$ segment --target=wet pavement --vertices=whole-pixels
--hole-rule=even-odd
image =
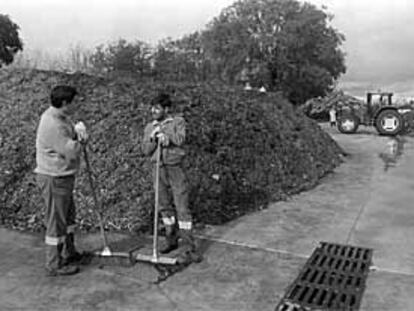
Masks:
[[[353,135],[343,135],[332,129],[322,125],[343,148],[348,154],[344,163],[331,174],[322,179],[318,187],[294,196],[283,202],[274,203],[265,210],[245,216],[225,226],[208,227],[198,234],[201,241],[205,259],[202,263],[192,265],[159,284],[154,284],[158,274],[151,265],[139,263],[131,267],[114,266],[95,264],[83,267],[80,274],[68,277],[47,278],[43,274],[43,237],[19,233],[0,228],[0,298],[0,310],[273,310],[315,247],[322,241],[355,245],[374,249],[373,268],[369,275],[360,310],[414,310],[414,211],[412,205],[414,201],[414,139],[410,137],[391,138],[379,136],[369,128]],[[83,249],[97,248],[100,244],[98,235],[78,236],[78,246]],[[125,236],[111,234],[111,242],[121,241]],[[135,236],[132,244],[141,242]]]

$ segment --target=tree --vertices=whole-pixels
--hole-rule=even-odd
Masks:
[[[200,32],[196,32],[189,35],[187,35],[177,40],[167,39],[160,41],[153,56],[154,71],[156,75],[169,79],[188,80],[203,80],[207,78],[208,72],[208,63],[205,61],[204,54],[200,39]]]
[[[176,42],[170,38],[167,38],[160,41],[153,55],[152,60],[152,68],[155,75],[164,79],[169,80],[173,79],[182,80],[182,71],[183,63],[180,58],[181,58],[179,49],[176,45]]]
[[[94,53],[90,57],[90,62],[96,71],[101,72],[123,71],[137,73],[142,75],[148,72],[150,65],[151,50],[149,45],[141,41],[137,41],[133,43],[128,42],[124,39],[119,39],[117,42],[106,45],[108,46],[101,45],[96,48]]]
[[[19,27],[18,25],[11,21],[8,15],[0,14],[0,68],[3,64],[8,65],[13,62],[15,54],[19,51],[23,51],[23,45],[18,33]]]
[[[301,3],[295,0],[240,0],[222,11],[220,15],[211,22],[203,34],[204,48],[209,59],[213,60],[218,67],[222,69],[222,76],[230,82],[234,81],[244,68],[253,73],[253,78],[260,76],[257,83],[266,85],[274,90],[280,90],[293,102],[299,104],[303,103],[310,98],[324,95],[331,90],[341,74],[345,73],[344,54],[340,48],[345,37],[335,29],[328,25],[333,16],[309,3]]]
[[[220,78],[231,83],[234,82],[237,75],[244,67],[248,58],[249,54],[252,54],[252,42],[249,38],[249,34],[247,33],[242,20],[235,18],[229,18],[229,9],[222,11],[221,15],[214,20],[203,33],[203,45],[208,59],[212,60],[212,65],[213,69]]]

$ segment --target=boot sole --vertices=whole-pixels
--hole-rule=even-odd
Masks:
[[[160,250],[160,253],[163,254],[167,254],[173,251],[178,249],[179,245],[178,244],[170,246],[164,250]]]
[[[46,275],[48,277],[67,276],[72,275],[79,273],[79,269],[74,270],[69,272],[67,272],[56,270],[53,271],[47,270]]]

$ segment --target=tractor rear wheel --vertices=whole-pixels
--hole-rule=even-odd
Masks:
[[[394,136],[401,132],[403,128],[403,119],[401,115],[395,110],[383,110],[385,111],[380,112],[376,119],[375,124],[375,126],[379,134],[384,135]]]
[[[337,122],[337,127],[340,132],[346,134],[351,134],[356,132],[358,128],[360,123],[358,117],[350,113],[347,113],[340,116]]]

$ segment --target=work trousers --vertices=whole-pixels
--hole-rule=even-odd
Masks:
[[[177,219],[179,229],[187,230],[191,230],[192,224],[192,217],[188,206],[189,192],[189,186],[187,177],[181,165],[161,165],[159,173],[159,210],[164,224],[168,226],[175,225]],[[156,168],[154,167],[153,176],[154,174],[154,187],[155,189]]]
[[[61,265],[62,257],[69,257],[75,253],[74,236],[76,212],[73,197],[73,193],[75,178],[73,175],[67,176],[53,176],[37,174],[37,183],[41,192],[45,207],[45,216],[44,221],[46,228],[45,240],[46,248],[46,268],[51,269],[58,269]]]

